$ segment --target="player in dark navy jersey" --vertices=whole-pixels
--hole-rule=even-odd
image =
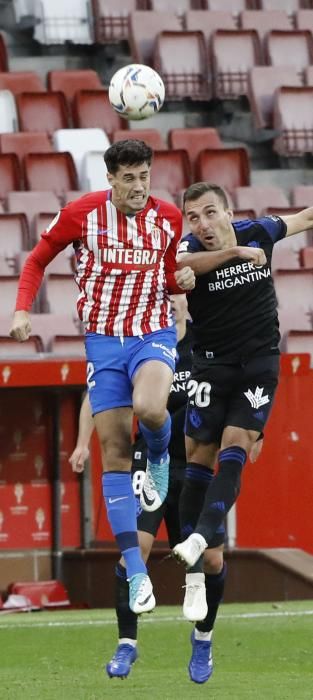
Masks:
[[[190,581],[194,572],[201,571],[201,556],[223,523],[225,517],[239,494],[241,472],[252,447],[261,435],[269,415],[278,381],[279,367],[279,332],[276,295],[270,270],[272,252],[274,244],[285,237],[313,227],[313,207],[285,217],[272,216],[232,223],[232,215],[225,192],[218,186],[207,183],[197,183],[188,188],[184,197],[184,207],[191,233],[182,239],[178,253],[180,262],[191,266],[197,277],[195,289],[188,295],[188,306],[193,321],[194,347],[192,375],[188,390],[188,404],[185,424],[187,463],[185,484],[182,493],[183,509],[189,510],[189,529],[185,526],[186,539],[174,547],[173,554],[187,565]],[[201,474],[214,465],[218,456],[218,472],[205,491],[196,488]]]

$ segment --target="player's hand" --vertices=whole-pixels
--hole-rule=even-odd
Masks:
[[[29,313],[26,311],[20,310],[22,311],[16,311],[14,314],[13,320],[9,335],[16,340],[20,342],[27,341],[31,333],[31,326]]]
[[[184,290],[190,290],[194,288],[196,279],[192,268],[188,266],[184,266],[179,270],[177,270],[174,274],[176,282],[179,287]]]
[[[74,450],[71,456],[69,457],[69,461],[72,467],[73,472],[80,473],[84,472],[85,463],[89,457],[89,448],[85,446],[81,446],[77,445]]]
[[[266,255],[263,249],[247,246],[236,246],[237,256],[252,263],[257,266],[261,266],[267,263]]]
[[[263,438],[258,440],[253,444],[249,454],[249,458],[251,463],[255,463],[259,456],[262,450],[263,446]]]

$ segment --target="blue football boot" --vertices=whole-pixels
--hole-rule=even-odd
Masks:
[[[212,641],[206,641],[196,640],[194,630],[191,635],[192,651],[192,655],[189,664],[189,671],[190,679],[196,683],[202,684],[208,680],[212,674],[213,670],[212,645]]]

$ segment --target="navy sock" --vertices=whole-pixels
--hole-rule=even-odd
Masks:
[[[203,536],[207,543],[209,542],[222,523],[225,517],[236,500],[240,490],[240,486],[241,472],[247,458],[245,450],[238,446],[231,446],[220,451],[219,458],[219,470],[207,489],[202,510],[196,526],[195,531]]]
[[[223,567],[220,573],[215,575],[205,574],[206,598],[207,599],[208,611],[206,618],[200,622],[196,622],[196,627],[199,631],[206,632],[210,632],[213,628],[218,610],[219,604],[221,603],[223,596],[225,583],[225,579],[227,571],[226,563],[224,561]]]
[[[140,421],[139,422],[139,428],[143,436],[147,446],[147,456],[150,462],[155,464],[159,464],[168,457],[168,447],[171,435],[171,419],[169,414],[167,414],[167,418],[161,427],[156,430],[151,430]]]
[[[179,504],[180,525],[181,529],[181,536],[184,541],[195,529],[199,515],[202,509],[207,488],[214,476],[214,471],[200,464],[194,463],[187,463],[185,470],[185,474],[183,487],[180,495]],[[203,569],[202,564],[203,558],[202,556],[194,566],[188,569],[188,573],[201,572]]]
[[[137,626],[138,616],[129,608],[129,584],[127,580],[126,570],[125,567],[118,563],[115,570],[115,585],[116,583],[115,592],[115,605],[118,627],[119,639],[123,638],[127,638],[135,640],[137,639]]]
[[[138,542],[136,511],[136,501],[132,487],[131,474],[127,472],[109,472],[103,474],[102,478],[103,492],[107,512],[107,516],[118,546],[125,560],[128,580],[134,575],[140,573],[146,573],[146,567],[142,559]]]

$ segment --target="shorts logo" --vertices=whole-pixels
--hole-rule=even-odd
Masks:
[[[202,420],[202,419],[198,412],[194,409],[190,412],[189,418],[190,422],[194,428],[198,428],[201,426]]]
[[[162,354],[166,357],[170,358],[171,360],[176,358],[176,348],[168,348],[164,345],[159,343],[152,342],[152,347],[155,348],[160,348],[163,352]]]
[[[249,388],[247,392],[244,392],[244,394],[247,398],[251,404],[252,408],[257,409],[266,404],[270,402],[269,396],[267,395],[263,396],[264,387],[258,387],[257,385],[255,392],[254,394]]]

